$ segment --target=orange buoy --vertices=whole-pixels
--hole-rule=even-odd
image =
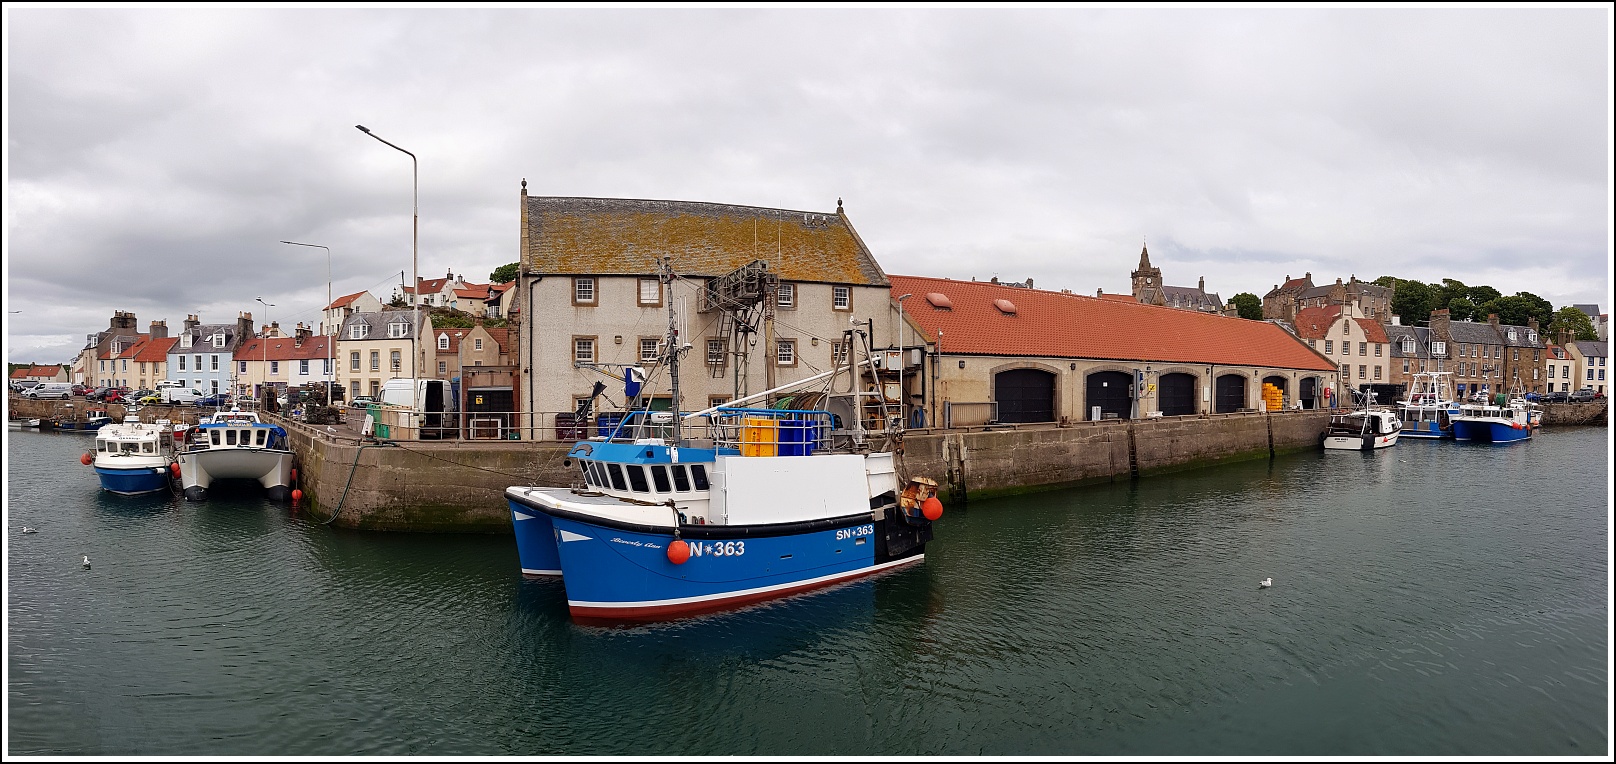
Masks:
[[[297,471],[294,467],[290,472],[290,479],[294,484],[297,480]]]
[[[667,547],[667,558],[674,564],[679,565],[683,564],[689,559],[690,555],[689,545],[681,539],[676,539]]]
[[[87,466],[93,463],[93,456],[87,452],[82,455],[80,460],[82,464]]]
[[[935,496],[925,499],[921,506],[923,516],[929,521],[937,521],[943,514],[943,505]]]
[[[303,495],[301,489],[294,489],[291,494],[293,504],[295,504],[300,502]]]
[[[180,467],[177,462],[170,462],[170,470],[173,475],[178,476],[180,473]]]

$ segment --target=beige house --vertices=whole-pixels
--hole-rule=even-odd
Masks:
[[[360,395],[378,396],[383,383],[389,379],[416,377],[417,359],[428,350],[424,347],[417,347],[414,340],[418,335],[431,333],[431,318],[426,310],[419,313],[422,332],[413,329],[414,310],[388,310],[375,312],[352,314],[345,320],[337,337],[336,358],[336,382],[344,386],[349,400]]]
[[[1399,367],[1393,365],[1389,337],[1385,327],[1374,319],[1358,315],[1355,302],[1315,305],[1298,310],[1294,319],[1296,335],[1316,351],[1338,365],[1339,379],[1346,387],[1356,391],[1375,390],[1379,404],[1390,405],[1401,392],[1392,387],[1403,383]]]
[[[460,375],[462,369],[486,366],[508,366],[513,364],[514,350],[510,343],[511,330],[504,328],[491,329],[479,324],[470,328],[436,328],[431,330],[426,355],[427,378],[450,379]]]
[[[1565,349],[1575,365],[1569,391],[1574,392],[1584,387],[1592,388],[1595,392],[1609,395],[1607,376],[1608,342],[1604,341],[1578,341],[1568,342]]]
[[[300,324],[291,336],[282,333],[278,324],[271,324],[259,337],[250,339],[234,352],[237,394],[257,397],[266,383],[281,393],[308,383],[334,380],[333,368],[337,365],[334,356],[334,343],[331,337],[313,334],[313,330]]]
[[[335,298],[324,310],[324,317],[318,333],[328,335],[336,333],[348,317],[356,313],[379,312],[383,307],[381,301],[367,290]]]
[[[845,329],[872,320],[874,338],[887,338],[893,329],[885,275],[839,205],[835,212],[812,212],[699,202],[528,196],[524,180],[521,195],[520,276],[511,315],[518,316],[521,338],[516,365],[522,368],[523,438],[553,438],[557,414],[572,415],[600,381],[607,391],[592,403],[595,412],[625,408],[624,369],[635,365],[648,373],[642,392],[656,409],[672,405],[670,377],[657,369],[672,307],[685,351],[681,357],[680,408],[692,411],[832,369]],[[669,284],[657,278],[657,260],[665,256],[677,277]]]

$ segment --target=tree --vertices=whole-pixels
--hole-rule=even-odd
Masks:
[[[1254,320],[1261,320],[1263,316],[1261,299],[1252,293],[1242,292],[1235,295],[1228,301],[1236,306],[1239,317]]]
[[[1432,287],[1416,280],[1399,280],[1395,284],[1391,305],[1392,312],[1399,316],[1406,325],[1424,325],[1428,320],[1431,312],[1435,306],[1436,294]]]
[[[1454,297],[1447,305],[1450,315],[1451,320],[1460,321],[1470,321],[1476,314],[1476,305],[1469,299],[1465,297]]]
[[[404,308],[408,307],[404,298],[401,292],[395,290],[392,296],[385,306],[391,308]]]
[[[1440,287],[1433,286],[1436,293],[1433,309],[1447,308],[1452,300],[1462,297],[1468,299],[1469,287],[1462,282],[1452,279],[1444,278]]]
[[[1476,307],[1475,320],[1480,321],[1488,321],[1491,315],[1496,314],[1501,324],[1514,325],[1525,325],[1529,319],[1533,317],[1533,306],[1531,302],[1517,295],[1497,298]]]
[[[1520,291],[1515,296],[1522,298],[1530,305],[1530,317],[1537,319],[1540,326],[1547,326],[1553,319],[1555,312],[1550,302],[1530,292]]]
[[[1382,276],[1374,280],[1372,283],[1388,288],[1395,289],[1398,284],[1402,280],[1390,275],[1386,276]]]
[[[1597,341],[1597,330],[1591,318],[1581,310],[1571,306],[1566,306],[1555,312],[1551,321],[1546,324],[1549,338],[1558,343],[1560,330],[1567,330],[1572,332],[1574,339],[1581,341]]]
[[[515,280],[519,273],[519,263],[514,262],[500,266],[490,273],[489,279],[491,283],[498,284],[510,282]]]
[[[465,313],[449,308],[435,307],[429,309],[433,328],[468,328],[475,325],[473,319]]]
[[[1472,304],[1479,305],[1502,296],[1500,291],[1490,286],[1481,285],[1469,288],[1466,296]]]

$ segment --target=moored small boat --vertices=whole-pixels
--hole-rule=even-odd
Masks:
[[[1398,402],[1398,412],[1401,425],[1400,438],[1447,439],[1453,437],[1451,417],[1458,412],[1458,404],[1452,400],[1447,391],[1451,383],[1452,372],[1418,372],[1413,375],[1407,398]]]
[[[1393,411],[1382,409],[1365,409],[1354,411],[1332,414],[1331,419],[1322,437],[1323,448],[1327,450],[1350,450],[1359,451],[1372,450],[1394,446],[1399,438],[1401,423]]]
[[[124,422],[102,426],[96,432],[96,448],[88,462],[93,465],[103,489],[116,494],[135,495],[169,490],[171,453],[163,427],[156,423],[141,423],[138,417],[126,417]]]
[[[1519,405],[1509,405],[1501,406],[1489,403],[1468,403],[1460,405],[1458,414],[1452,417],[1455,441],[1507,443],[1530,439],[1537,424],[1538,412],[1524,401]]]
[[[184,443],[177,457],[183,495],[190,501],[205,500],[209,489],[217,479],[258,481],[272,501],[283,501],[290,497],[293,454],[290,449],[286,431],[278,425],[261,422],[255,413],[233,408],[225,412],[219,412],[186,430]]]

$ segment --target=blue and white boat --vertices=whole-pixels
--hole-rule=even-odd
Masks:
[[[1452,417],[1458,413],[1458,404],[1452,400],[1447,391],[1451,386],[1452,372],[1420,372],[1413,374],[1407,398],[1398,402],[1398,415],[1401,422],[1401,437],[1421,439],[1453,439]]]
[[[655,621],[714,611],[814,589],[920,562],[942,508],[932,480],[918,477],[900,486],[892,452],[870,452],[860,417],[837,416],[826,410],[719,407],[693,413],[633,411],[606,437],[578,441],[567,455],[579,473],[571,487],[509,487],[505,494],[512,512],[521,570],[526,576],[561,576],[572,617],[585,621]],[[664,356],[678,402],[677,350]],[[670,308],[669,348],[678,348]],[[839,423],[851,420],[854,431],[838,429]]]
[[[155,423],[142,423],[137,416],[129,416],[122,423],[105,425],[96,430],[96,448],[91,462],[104,490],[123,495],[136,495],[169,490],[172,455],[164,427]]]
[[[1528,405],[1509,405],[1501,406],[1489,403],[1467,403],[1459,405],[1459,411],[1452,419],[1455,441],[1505,443],[1531,439],[1536,424],[1537,412]]]
[[[203,501],[215,480],[256,480],[264,489],[268,498],[274,501],[284,501],[290,497],[293,456],[285,429],[277,425],[261,422],[256,414],[233,407],[230,411],[219,412],[186,430],[184,443],[177,457],[183,495],[190,501]]]

